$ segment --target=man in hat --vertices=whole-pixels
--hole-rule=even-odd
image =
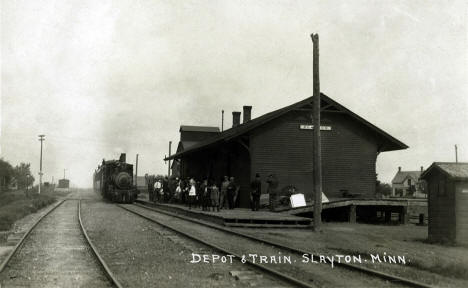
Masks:
[[[251,183],[251,207],[252,211],[258,211],[259,209],[260,203],[261,187],[261,183],[260,174],[258,173],[256,173],[255,178]]]
[[[229,185],[229,178],[228,176],[224,176],[224,178],[221,184],[221,186],[219,202],[220,210],[228,206],[226,204],[227,200],[227,188]]]
[[[279,182],[275,174],[270,174],[268,177],[267,181],[266,181],[268,184],[267,192],[269,193],[270,210],[273,211],[275,210],[277,198]]]
[[[230,179],[229,183],[227,187],[227,191],[228,203],[229,209],[234,209],[235,207],[236,196],[236,192],[238,191],[237,187],[235,183],[235,179],[234,177],[230,177]]]

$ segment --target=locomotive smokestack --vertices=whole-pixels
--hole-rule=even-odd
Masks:
[[[119,160],[121,162],[127,163],[126,162],[126,153],[121,153]]]

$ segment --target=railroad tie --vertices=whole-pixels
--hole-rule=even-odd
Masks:
[[[263,275],[258,273],[254,271],[248,270],[241,270],[239,271],[230,271],[229,274],[237,280],[241,281],[256,280],[263,278]]]
[[[25,233],[24,231],[20,231],[22,232],[17,232],[10,234],[7,238],[7,244],[8,246],[12,246],[16,245],[17,242],[22,238]]]

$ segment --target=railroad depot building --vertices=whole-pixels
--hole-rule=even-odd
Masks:
[[[434,162],[420,177],[428,182],[428,212],[429,216],[428,235],[429,241],[434,242],[455,242],[461,244],[468,244],[468,163],[452,163]]]
[[[268,175],[275,174],[279,181],[279,190],[292,186],[296,187],[298,193],[303,193],[308,201],[313,200],[313,132],[314,126],[312,122],[313,96],[301,101],[251,120],[251,106],[244,106],[243,123],[240,123],[240,112],[233,112],[233,127],[222,132],[204,133],[200,139],[186,143],[184,128],[180,129],[181,140],[177,152],[166,159],[175,159],[181,177],[194,177],[200,180],[208,177],[219,181],[223,175],[234,176],[240,188],[238,200],[240,207],[250,207],[250,182],[258,172],[262,177],[262,193],[266,193],[267,185],[265,181]],[[329,199],[349,197],[374,198],[376,185],[376,161],[378,153],[409,148],[406,145],[325,95],[321,94],[322,175],[323,192]]]

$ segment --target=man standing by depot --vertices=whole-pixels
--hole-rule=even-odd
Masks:
[[[221,184],[220,196],[219,203],[220,209],[222,209],[226,207],[225,202],[226,204],[227,198],[227,188],[229,185],[230,181],[228,176],[224,176],[223,182]]]
[[[275,211],[278,191],[279,182],[275,174],[270,174],[268,177],[267,181],[268,185],[267,191],[269,195],[270,209],[271,211]]]
[[[235,205],[235,199],[237,187],[234,181],[235,181],[234,177],[230,177],[230,179],[229,183],[227,187],[227,191],[228,203],[229,209],[234,209]]]
[[[257,172],[255,178],[251,183],[251,207],[252,211],[258,211],[259,209],[260,203],[261,187],[261,183],[260,174],[258,173]]]

